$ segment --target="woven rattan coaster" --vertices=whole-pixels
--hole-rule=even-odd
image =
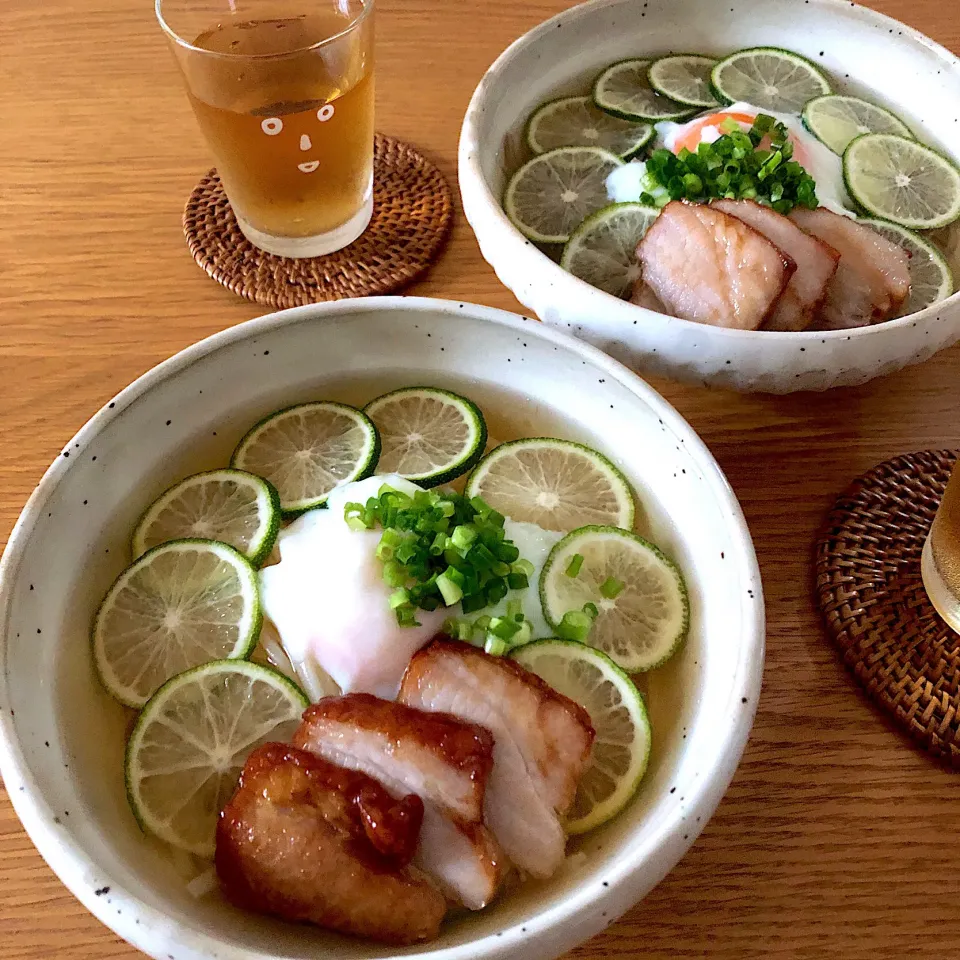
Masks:
[[[887,460],[854,482],[835,504],[817,544],[816,589],[827,628],[844,659],[870,698],[891,715],[895,723],[934,755],[960,770],[960,637],[947,627],[928,600],[920,574],[921,552],[957,455],[947,451],[925,451]]]
[[[440,171],[411,146],[379,133],[375,138],[373,218],[364,234],[347,248],[322,257],[299,259],[278,257],[261,251],[243,236],[215,170],[210,171],[194,189],[186,205],[183,220],[184,232],[191,254],[208,275],[238,295],[271,307],[284,308],[325,301],[395,292],[426,272],[441,250],[451,225],[453,208],[450,188]]]

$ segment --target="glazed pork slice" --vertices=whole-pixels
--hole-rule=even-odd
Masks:
[[[774,309],[763,325],[765,330],[798,331],[806,329],[814,322],[819,307],[826,296],[829,282],[837,271],[840,254],[826,243],[802,230],[787,217],[752,200],[716,200],[711,206],[742,221],[759,232],[795,262],[796,268]]]
[[[399,700],[417,708],[451,713],[463,719],[486,727],[494,736],[493,767],[487,785],[484,810],[485,821],[511,861],[528,874],[548,878],[564,859],[565,837],[561,821],[574,799],[577,785],[587,763],[595,734],[585,710],[509,659],[492,657],[465,643],[435,641],[413,657],[402,682]]]
[[[668,204],[640,242],[637,251],[644,283],[664,306],[667,313],[688,320],[717,326],[749,330],[757,330],[773,312],[795,269],[793,261],[760,233],[740,220],[710,206],[674,201]]]
[[[424,806],[423,825],[414,859],[415,864],[433,877],[447,897],[471,909],[480,909],[494,898],[505,875],[505,857],[493,837],[482,824],[484,795],[493,760],[493,737],[486,729],[442,713],[430,713],[399,703],[382,700],[367,694],[351,694],[343,697],[327,698],[308,708],[293,743],[336,764],[376,777],[395,798],[412,792],[420,797]]]
[[[294,745],[317,753],[334,763],[359,769],[385,783],[402,782],[407,793],[413,793],[451,815],[470,822],[481,822],[484,791],[493,761],[493,738],[488,730],[447,714],[429,713],[367,694],[359,693],[323,699],[306,710],[294,740]]]
[[[412,944],[435,938],[447,907],[444,898],[410,863],[419,836],[423,804],[415,795],[396,800],[377,782],[363,774],[340,768],[311,754],[283,744],[269,743],[255,750],[247,760],[238,789],[221,814],[217,829],[216,868],[225,896],[238,907],[393,944]]]
[[[815,210],[795,209],[789,216],[801,229],[833,247],[840,255],[838,269],[828,285],[826,296],[811,329],[831,330],[865,326],[884,321],[894,315],[909,295],[910,287],[909,260],[904,250],[868,227],[821,207]]]
[[[445,815],[431,804],[425,802],[422,828],[413,863],[431,877],[448,899],[471,910],[483,909],[496,897],[509,871],[509,863],[502,849],[488,828],[482,824],[456,820]]]

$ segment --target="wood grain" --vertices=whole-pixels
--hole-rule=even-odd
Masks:
[[[769,628],[765,684],[753,736],[733,784],[716,814],[686,858],[640,906],[572,956],[580,960],[637,957],[689,958],[832,957],[848,960],[955,955],[960,937],[960,805],[953,793],[958,780],[920,755],[862,699],[825,639],[811,596],[811,552],[816,529],[838,490],[877,461],[906,450],[960,445],[956,402],[960,349],[953,349],[916,368],[860,388],[782,398],[746,396],[655,382],[711,446],[740,498],[755,538],[765,582]],[[203,336],[263,312],[218,287],[196,268],[181,238],[182,201],[209,162],[148,1],[142,0],[4,0],[0,20],[0,208],[5,216],[0,237],[0,531],[8,532],[32,488],[62,445],[102,402],[152,365]],[[379,129],[416,143],[454,183],[457,131],[471,91],[490,61],[515,37],[569,3],[553,0],[379,0]],[[33,960],[137,956],[73,900],[34,851],[4,795],[0,794],[0,959]],[[410,292],[520,309],[487,268],[460,212],[451,244],[434,273]],[[960,53],[956,0],[871,0],[870,5],[909,23]]]

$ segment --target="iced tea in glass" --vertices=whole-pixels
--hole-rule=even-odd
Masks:
[[[340,249],[355,240],[368,225],[372,211],[374,105],[373,0],[156,0],[157,17],[169,36],[198,123],[216,159],[218,173],[244,235],[259,248],[282,256],[317,256]]]
[[[960,460],[949,481],[922,553],[921,570],[924,585],[931,602],[946,622],[955,632],[960,633]]]

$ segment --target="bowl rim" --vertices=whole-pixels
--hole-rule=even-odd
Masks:
[[[604,308],[635,318],[638,310],[663,330],[702,330],[702,324],[654,311],[611,295],[567,272],[530,242],[507,216],[500,202],[488,185],[479,160],[477,129],[477,117],[483,110],[488,87],[499,72],[524,50],[559,27],[590,16],[597,10],[625,5],[636,0],[585,0],[579,4],[557,14],[535,26],[508,45],[488,68],[474,90],[465,113],[458,144],[458,179],[463,200],[465,178],[470,178],[486,208],[500,230],[507,230],[513,239],[530,248],[540,268],[546,270],[544,285],[554,287],[560,285],[579,296],[598,295],[604,299]],[[882,336],[885,331],[898,330],[936,317],[946,305],[960,305],[960,279],[959,275],[955,280],[957,288],[949,297],[912,314],[868,326],[830,330],[777,331],[711,327],[711,335],[720,338],[729,338],[732,346],[750,343],[836,341]],[[953,72],[960,73],[960,60],[943,46],[915,28],[887,15],[848,0],[807,0],[807,6],[849,10],[852,6],[864,21],[897,28],[901,39],[911,39],[935,54]],[[793,13],[798,11],[793,0],[775,0]],[[464,212],[475,234],[476,229],[464,202]],[[949,158],[957,165],[960,161]]]
[[[733,560],[754,597],[741,599],[744,640],[730,698],[748,698],[725,727],[725,738],[714,756],[706,757],[695,784],[691,784],[683,816],[693,824],[692,811],[700,814],[701,823],[689,828],[683,842],[671,842],[671,831],[682,819],[679,808],[662,825],[649,855],[661,854],[655,877],[637,879],[635,862],[610,864],[607,881],[591,890],[580,888],[550,908],[513,927],[460,946],[433,948],[426,944],[419,953],[403,954],[417,960],[477,960],[512,956],[539,926],[543,932],[569,922],[570,946],[613,920],[594,920],[602,902],[619,914],[645,895],[677,863],[706,824],[730,782],[742,756],[752,725],[761,688],[765,641],[765,616],[760,572],[750,532],[735,493],[708,448],[682,416],[639,376],[595,347],[537,321],[501,310],[465,302],[419,297],[374,297],[315,304],[270,313],[221,330],[183,349],[146,371],[105,404],[84,424],[47,469],[17,519],[0,560],[0,690],[7,705],[10,678],[6,668],[7,632],[14,586],[25,549],[45,503],[77,461],[66,457],[77,442],[82,448],[129,405],[178,372],[234,344],[292,324],[385,311],[429,312],[454,317],[465,316],[535,336],[573,353],[616,380],[645,402],[683,442],[729,519]],[[179,960],[202,960],[212,954],[237,960],[267,960],[274,955],[251,947],[229,945],[195,926],[178,927],[167,914],[145,902],[134,886],[107,875],[59,820],[33,776],[9,708],[0,709],[0,769],[11,803],[37,850],[67,888],[99,920],[138,949],[159,959],[175,952]],[[112,894],[113,908],[102,893],[105,886]],[[121,916],[115,906],[119,900],[125,907]]]

